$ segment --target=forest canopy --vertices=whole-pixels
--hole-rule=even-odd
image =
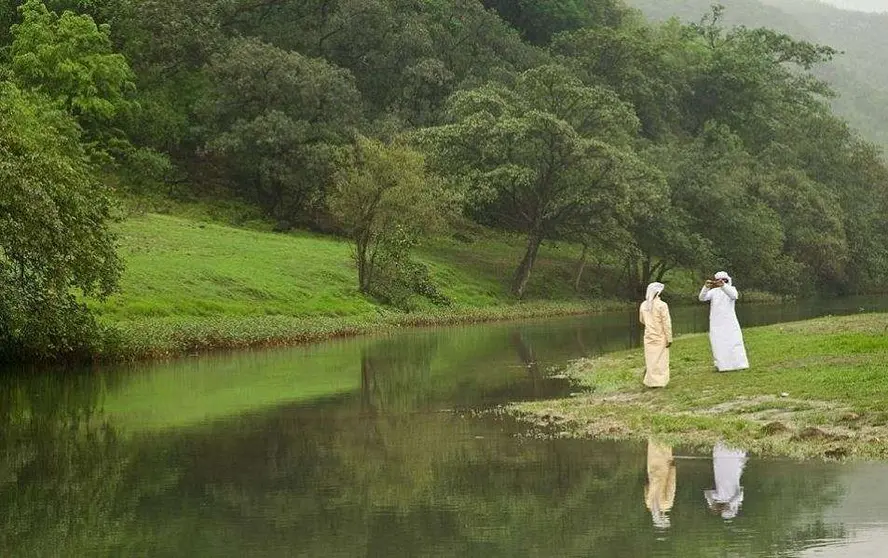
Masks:
[[[527,246],[510,282],[513,294],[523,297],[540,244],[557,240],[608,253],[623,268],[627,295],[679,268],[705,272],[727,267],[749,287],[787,294],[868,292],[879,289],[888,269],[888,175],[881,152],[830,110],[833,89],[811,72],[837,55],[835,50],[769,29],[725,26],[720,5],[693,22],[651,23],[618,0],[549,0],[538,2],[458,0],[31,0],[5,2],[0,9],[0,174],[4,179],[0,202],[0,333],[7,346],[65,344],[73,315],[88,327],[80,296],[112,293],[121,269],[108,226],[114,184],[137,193],[195,199],[222,197],[255,205],[283,230],[298,228],[350,236],[360,229],[342,199],[363,199],[361,189],[396,192],[372,177],[410,186],[414,203],[448,202],[441,219],[462,228],[471,223],[521,234]],[[40,316],[39,339],[25,339],[25,316]],[[405,248],[398,268],[424,276]],[[361,152],[382,161],[410,160],[406,168],[361,160]],[[419,216],[439,207],[413,208]],[[378,238],[399,238],[396,230]]]

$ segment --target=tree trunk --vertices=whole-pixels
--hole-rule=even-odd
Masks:
[[[647,285],[651,282],[652,272],[652,260],[650,256],[645,256],[643,262],[641,279],[639,287],[644,291]]]
[[[541,244],[543,239],[541,234],[537,232],[531,232],[528,237],[527,248],[524,256],[514,275],[511,290],[512,294],[521,299],[525,290]]]
[[[575,292],[580,292],[580,284],[582,277],[586,264],[586,259],[588,248],[588,244],[584,243],[582,251],[577,267],[574,284],[574,288]]]
[[[672,269],[670,265],[662,264],[656,274],[656,281],[662,282],[664,278],[666,273]]]
[[[370,262],[368,256],[369,240],[361,235],[356,239],[356,252],[355,257],[358,270],[358,276],[359,290],[364,293],[368,292],[370,287],[371,277]]]
[[[373,402],[373,385],[375,382],[375,371],[370,357],[362,354],[361,367],[361,403],[362,411],[371,413],[375,410]]]
[[[644,286],[642,283],[642,271],[640,268],[638,259],[633,257],[627,257],[627,262],[626,266],[627,270],[627,280],[624,293],[634,298],[638,296],[640,288],[642,293],[644,293]]]

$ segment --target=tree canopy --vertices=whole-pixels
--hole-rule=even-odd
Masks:
[[[27,316],[55,316],[43,346],[64,345],[62,315],[88,321],[81,298],[111,293],[120,270],[109,228],[112,183],[130,190],[199,199],[207,196],[233,198],[260,208],[281,230],[304,228],[361,238],[362,201],[382,192],[391,197],[386,216],[388,257],[407,263],[409,250],[426,231],[399,237],[405,215],[431,215],[441,199],[456,204],[461,221],[522,235],[527,246],[507,285],[516,296],[526,296],[540,244],[559,240],[605,253],[630,294],[680,268],[709,274],[715,266],[729,268],[745,286],[795,294],[875,291],[888,273],[888,175],[882,153],[832,112],[836,91],[814,74],[838,55],[836,49],[768,28],[725,25],[722,6],[698,14],[697,23],[652,23],[618,0],[547,0],[543,2],[371,0],[23,0],[0,6],[0,110],[4,115],[0,168],[5,172],[0,208],[8,232],[0,259],[4,296],[3,335],[20,340]],[[411,286],[407,289],[426,290],[422,268],[408,264]]]

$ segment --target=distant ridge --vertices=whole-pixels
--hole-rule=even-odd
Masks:
[[[726,9],[724,16],[726,25],[744,25],[750,27],[769,27],[802,39],[831,46],[843,52],[831,63],[815,69],[815,74],[831,84],[840,97],[832,103],[836,113],[843,117],[867,139],[876,143],[888,151],[888,13],[870,13],[841,8],[819,0],[721,0]],[[687,21],[697,21],[709,10],[714,0],[626,0],[629,5],[638,8],[651,19],[662,21],[674,17]],[[850,8],[872,11],[888,3],[884,0],[833,0]]]

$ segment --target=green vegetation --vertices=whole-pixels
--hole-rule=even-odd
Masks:
[[[24,92],[11,83],[5,82],[0,85],[0,183],[2,190],[0,205],[0,360],[34,354],[44,356],[81,349],[83,342],[95,336],[94,325],[70,291],[74,288],[85,294],[103,296],[113,289],[120,272],[120,265],[107,224],[110,202],[107,193],[91,174],[84,149],[78,142],[78,130],[71,118],[39,95]]]
[[[0,358],[166,353],[162,350],[132,350],[134,314],[165,321],[141,345],[189,348],[313,338],[318,331],[351,331],[371,323],[420,323],[463,314],[465,309],[521,300],[635,299],[650,280],[694,281],[724,267],[748,289],[795,296],[879,292],[888,276],[888,172],[879,149],[865,141],[829,108],[834,91],[813,73],[836,58],[837,50],[765,28],[727,27],[722,6],[699,12],[698,23],[651,23],[619,0],[549,0],[541,2],[370,0],[17,0],[0,6],[0,109],[5,118],[0,139],[0,224],[6,232],[0,246]],[[288,236],[255,251],[253,240],[206,225],[219,239],[197,236],[193,248],[171,230],[137,239],[138,221],[121,223],[123,258],[115,254],[110,219],[115,196],[250,206],[253,218]],[[327,258],[345,246],[330,238],[349,237],[355,246],[355,262]],[[320,316],[354,320],[343,326],[300,322]],[[239,256],[203,262],[236,246]],[[120,282],[119,258],[134,266]],[[485,235],[505,247],[494,254]]]
[[[352,246],[346,241],[309,233],[285,234],[230,227],[209,221],[165,215],[150,214],[127,219],[116,227],[126,268],[118,292],[101,303],[89,303],[95,314],[112,332],[95,350],[101,358],[137,358],[174,355],[207,349],[292,344],[410,325],[427,325],[572,314],[625,306],[618,300],[582,300],[570,288],[575,252],[571,247],[554,244],[542,252],[540,271],[531,288],[536,295],[518,305],[508,294],[503,272],[522,248],[505,235],[481,234],[470,244],[455,240],[440,240],[419,249],[419,260],[428,266],[430,277],[452,304],[444,308],[426,307],[423,312],[405,313],[385,306],[360,292],[355,280]]]
[[[885,148],[888,144],[888,113],[883,109],[888,100],[888,41],[888,16],[884,13],[886,5],[879,0],[872,0],[867,7],[866,2],[803,0],[732,0],[722,3],[728,6],[725,16],[725,23],[753,28],[765,26],[803,40],[829,45],[842,52],[832,60],[813,69],[814,75],[828,82],[836,91],[837,97],[829,101],[836,113],[845,119],[866,138]],[[639,9],[648,17],[656,21],[664,21],[675,16],[683,21],[698,21],[701,15],[710,8],[713,0],[627,0],[628,4]],[[850,11],[852,8],[883,12],[879,14]]]
[[[672,380],[663,390],[646,390],[641,383],[644,366],[640,349],[576,362],[564,372],[575,379],[583,391],[570,399],[513,405],[512,411],[550,431],[565,435],[623,438],[643,438],[653,434],[681,443],[707,445],[722,438],[764,455],[840,458],[887,458],[888,448],[883,442],[888,432],[888,419],[883,396],[888,385],[883,366],[888,353],[888,315],[877,314],[861,316],[833,317],[745,330],[745,339],[751,362],[750,370],[719,374],[713,371],[707,335],[684,336],[675,341],[671,355]]]

